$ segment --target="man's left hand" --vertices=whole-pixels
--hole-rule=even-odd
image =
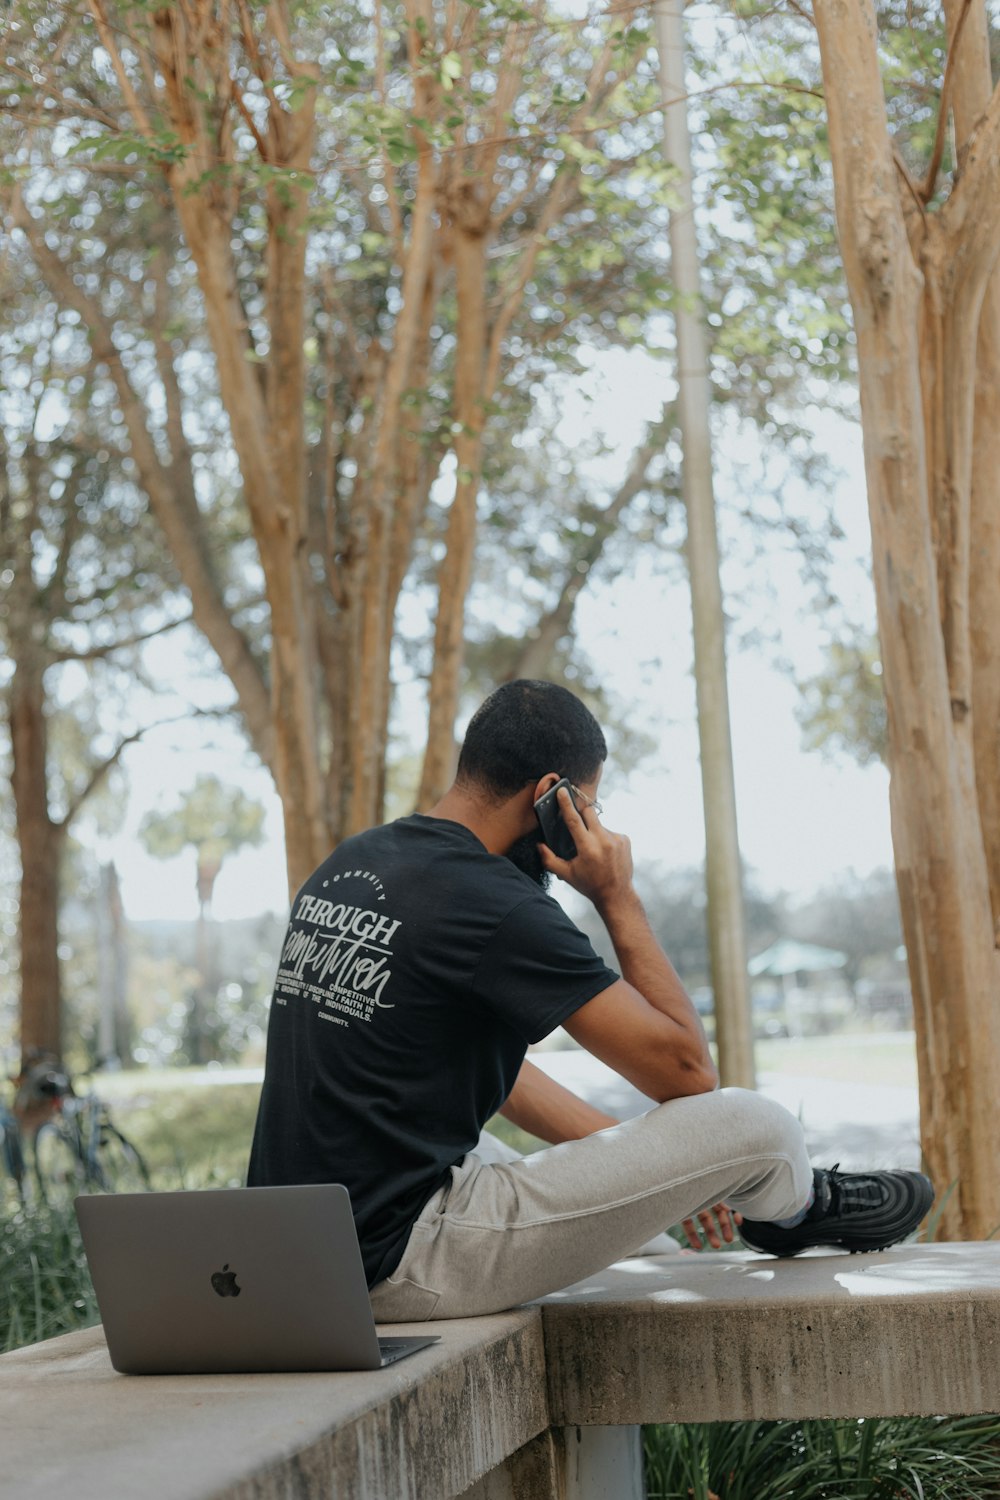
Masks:
[[[724,1203],[719,1203],[682,1222],[682,1226],[690,1246],[697,1251],[703,1250],[705,1239],[712,1248],[717,1250],[722,1248],[723,1243],[732,1244],[735,1238],[735,1229],[742,1221],[742,1216],[739,1212],[731,1210]]]

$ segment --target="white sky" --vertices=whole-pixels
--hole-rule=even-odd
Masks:
[[[804,896],[846,869],[861,874],[891,863],[887,774],[880,765],[862,769],[802,751],[794,712],[797,690],[763,653],[730,652],[730,690],[740,836],[744,859],[766,891]],[[668,867],[699,864],[705,855],[690,643],[690,605],[686,587],[666,588],[648,548],[612,587],[587,587],[578,604],[578,627],[583,644],[616,693],[656,735],[659,748],[636,772],[608,763],[602,791],[607,824],[630,835],[637,860],[659,862]],[[101,843],[101,853],[118,863],[128,917],[190,918],[196,911],[193,853],[162,862],[144,855],[135,832],[147,809],[173,807],[202,771],[239,785],[267,806],[267,844],[232,857],[218,877],[214,907],[219,920],[287,909],[280,808],[267,774],[254,764],[233,727],[192,723],[157,731],[125,754],[130,790],[125,824],[119,836]],[[602,356],[594,371],[596,402],[568,403],[564,437],[598,419],[616,442],[623,467],[642,425],[668,396],[669,368],[638,353]],[[860,561],[870,550],[859,428],[832,418],[817,419],[817,434],[845,474],[835,493],[836,515],[847,536],[836,585],[862,620],[873,617],[871,589]],[[794,559],[777,556],[767,567],[780,604],[785,652],[804,676],[818,665],[817,633]],[[178,685],[186,669],[184,654],[169,636],[159,643],[160,680]],[[724,565],[723,580],[740,566],[735,560]]]

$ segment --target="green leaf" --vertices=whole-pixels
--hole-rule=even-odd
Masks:
[[[445,91],[452,91],[455,82],[463,77],[463,66],[462,59],[459,53],[453,51],[443,55],[440,61],[439,72],[439,79]]]

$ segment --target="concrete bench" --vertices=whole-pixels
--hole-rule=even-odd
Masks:
[[[73,1334],[0,1358],[1,1495],[31,1500],[68,1485],[78,1500],[136,1497],[146,1500],[453,1500],[641,1500],[640,1422],[1000,1412],[1000,1244],[902,1246],[870,1256],[813,1255],[782,1263],[742,1252],[628,1262],[532,1306],[501,1315],[436,1324],[442,1343],[384,1371],[374,1373],[128,1378],[112,1372],[100,1329]]]

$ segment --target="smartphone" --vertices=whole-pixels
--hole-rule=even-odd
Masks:
[[[573,859],[577,854],[577,848],[562,816],[558,801],[558,791],[564,787],[573,795],[571,784],[567,778],[562,778],[553,787],[534,803],[534,809],[540,828],[543,840],[559,858],[566,860]]]

